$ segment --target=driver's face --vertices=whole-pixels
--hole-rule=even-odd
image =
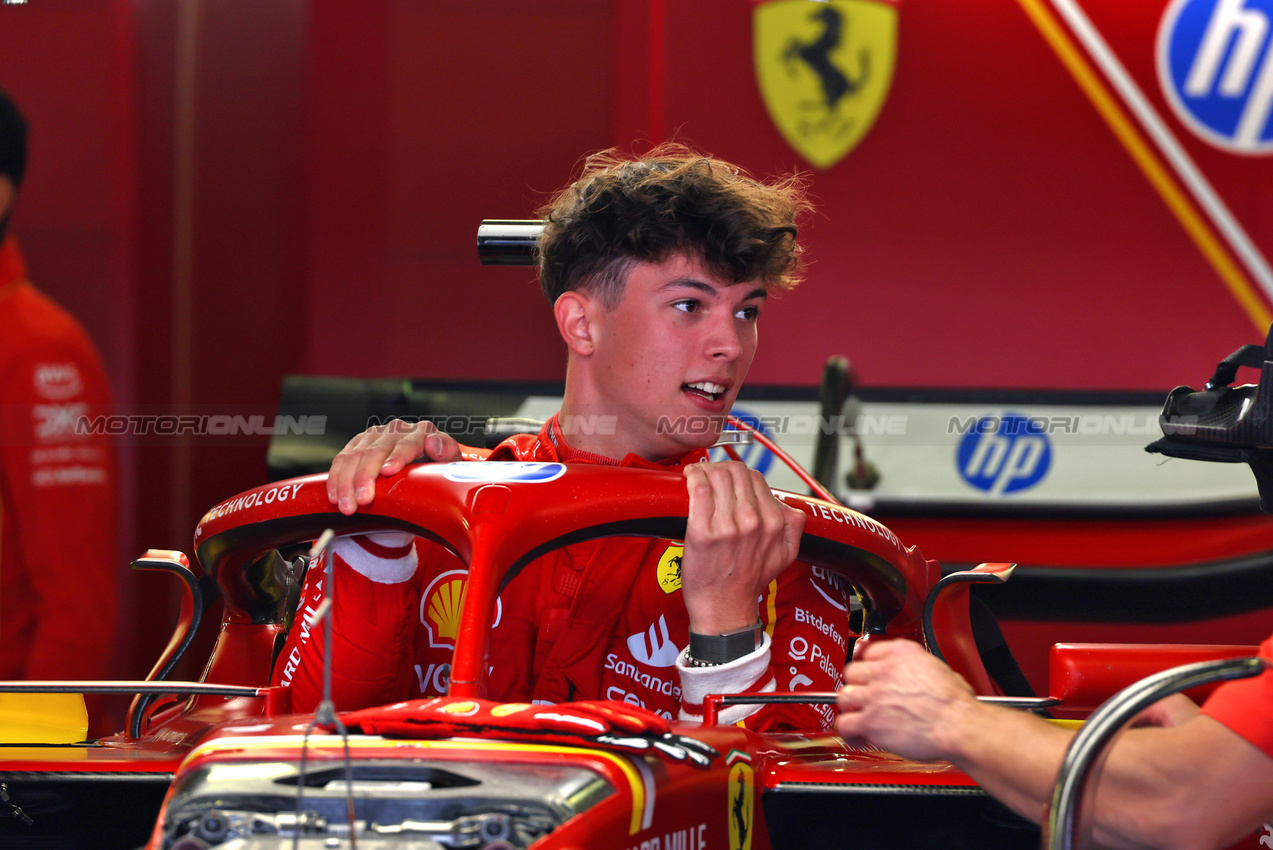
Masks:
[[[615,457],[630,451],[648,459],[664,459],[715,443],[752,361],[757,345],[757,320],[767,294],[763,284],[756,282],[735,283],[711,272],[694,256],[674,255],[662,263],[636,263],[629,272],[619,305],[601,315],[593,366],[599,396],[607,412],[617,416]]]

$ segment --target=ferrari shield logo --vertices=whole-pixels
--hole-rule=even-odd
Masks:
[[[728,776],[728,793],[729,801],[728,824],[730,850],[751,850],[752,844],[753,811],[754,799],[754,772],[750,764],[743,761],[733,763]]]
[[[857,145],[873,125],[887,97],[895,69],[898,20],[896,0],[771,0],[756,5],[753,18],[755,63],[759,88],[770,116],[788,143],[806,160],[819,169],[829,169]]]
[[[683,545],[669,545],[661,557],[657,569],[657,576],[659,584],[665,594],[669,594],[681,589],[681,565],[683,554]]]

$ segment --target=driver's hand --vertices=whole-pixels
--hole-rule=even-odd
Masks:
[[[370,428],[352,439],[333,460],[327,479],[327,494],[330,502],[338,507],[341,513],[352,516],[360,506],[370,505],[375,495],[376,476],[395,474],[412,461],[423,458],[433,461],[445,462],[461,460],[459,445],[451,436],[440,431],[430,422],[409,423],[401,420],[393,420],[388,423]]]
[[[774,496],[763,476],[739,462],[695,463],[684,468],[689,498],[689,513],[681,570],[683,599],[689,615],[691,632],[713,635],[747,626],[756,622],[758,599],[770,582],[795,559],[805,521],[805,512],[783,504]]]

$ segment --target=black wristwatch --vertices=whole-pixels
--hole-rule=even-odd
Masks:
[[[690,632],[686,664],[691,667],[708,667],[729,663],[756,651],[762,645],[763,625],[759,622],[717,635],[704,635]]]

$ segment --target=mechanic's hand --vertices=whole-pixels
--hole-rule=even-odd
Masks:
[[[763,476],[739,462],[691,463],[684,470],[689,496],[688,523],[681,569],[683,598],[689,615],[691,631],[711,636],[756,623],[758,599],[768,584],[795,559],[806,516],[802,511],[783,504],[774,496]]]
[[[1200,712],[1200,707],[1184,694],[1177,692],[1155,703],[1137,715],[1130,725],[1134,726],[1175,727],[1193,719]]]
[[[459,461],[461,457],[458,444],[452,437],[440,431],[430,422],[409,423],[401,420],[393,420],[385,424],[375,426],[353,438],[333,460],[327,479],[327,494],[330,502],[346,515],[353,515],[360,506],[368,505],[374,500],[376,476],[395,474],[410,462],[420,458],[442,462]]]
[[[903,638],[871,643],[845,669],[845,685],[838,694],[837,703],[840,713],[834,728],[846,741],[867,741],[889,751],[917,761],[928,761],[949,757],[942,733],[957,727],[964,713],[981,709],[970,685],[947,666],[914,642]]]

